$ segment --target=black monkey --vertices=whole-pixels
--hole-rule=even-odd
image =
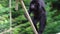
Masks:
[[[31,14],[32,11],[33,15],[34,15],[32,20],[35,27],[39,34],[42,34],[44,30],[46,23],[46,12],[44,7],[45,5],[44,0],[32,0],[30,3],[30,5],[28,13]],[[37,23],[39,20],[39,29],[37,29]]]

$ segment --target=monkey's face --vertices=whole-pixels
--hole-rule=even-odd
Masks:
[[[31,9],[36,10],[38,5],[36,3],[32,3],[34,4],[31,4]]]
[[[31,8],[34,9],[35,8],[35,4],[31,4]]]

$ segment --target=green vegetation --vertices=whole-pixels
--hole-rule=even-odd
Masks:
[[[15,0],[12,0],[12,28],[14,28],[14,30],[12,32],[13,32],[13,34],[34,34],[29,21],[25,18],[25,16],[24,16],[24,11],[19,1],[19,10],[18,11],[16,11],[14,9],[15,8],[15,5],[16,3],[15,3]],[[57,8],[56,9],[54,8],[53,10],[51,5],[52,5],[52,2],[59,2],[60,5],[60,1],[58,0],[56,1],[56,0],[45,0],[46,6],[45,8],[46,9],[46,15],[47,15],[47,24],[44,33],[43,34],[56,34],[57,33],[60,32],[60,10],[59,10]],[[9,18],[10,15],[9,15],[9,8],[8,8],[9,6],[8,0],[0,0],[0,33],[6,30],[8,30],[10,28],[10,22],[9,22],[10,18]],[[30,0],[24,0],[24,2],[27,8],[27,9],[29,8]],[[7,34],[9,34],[8,32]],[[52,9],[52,10],[51,9]],[[17,26],[17,27],[16,27]]]

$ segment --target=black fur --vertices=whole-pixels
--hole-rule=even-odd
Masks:
[[[44,0],[32,0],[30,4],[29,11],[28,12],[30,15],[31,11],[34,15],[32,20],[35,27],[39,34],[42,34],[44,30],[46,23],[46,12],[44,7],[45,5]],[[39,30],[37,27],[37,23],[39,20]]]

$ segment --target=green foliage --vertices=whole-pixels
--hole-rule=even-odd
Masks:
[[[12,0],[12,22],[13,22],[11,26],[13,26],[11,27],[15,29],[11,32],[13,32],[13,34],[34,34],[34,33],[31,26],[29,21],[25,18],[24,13],[24,11],[19,1],[19,10],[17,11],[14,10],[16,2],[15,4],[15,0]],[[47,19],[47,22],[45,30],[43,33],[44,34],[55,34],[59,32],[60,32],[60,11],[59,13],[60,10],[55,9],[51,11],[52,5],[51,7],[51,2],[56,2],[60,3],[58,1],[60,0],[45,0],[46,6],[45,5]],[[9,13],[8,3],[7,5],[8,1],[9,0],[0,0],[0,4],[1,2],[0,7],[0,32],[3,32],[6,28],[8,30],[10,26],[9,17],[8,19]],[[25,4],[27,9],[29,8],[30,2],[32,0],[23,0]],[[7,34],[9,34],[8,32]],[[2,2],[3,2],[3,3],[2,4]],[[17,27],[16,28],[16,26],[17,26]]]
[[[0,33],[4,31],[9,29],[10,28],[9,17],[8,19],[9,13],[9,8],[7,6],[7,0],[3,1],[5,0],[0,0]]]

